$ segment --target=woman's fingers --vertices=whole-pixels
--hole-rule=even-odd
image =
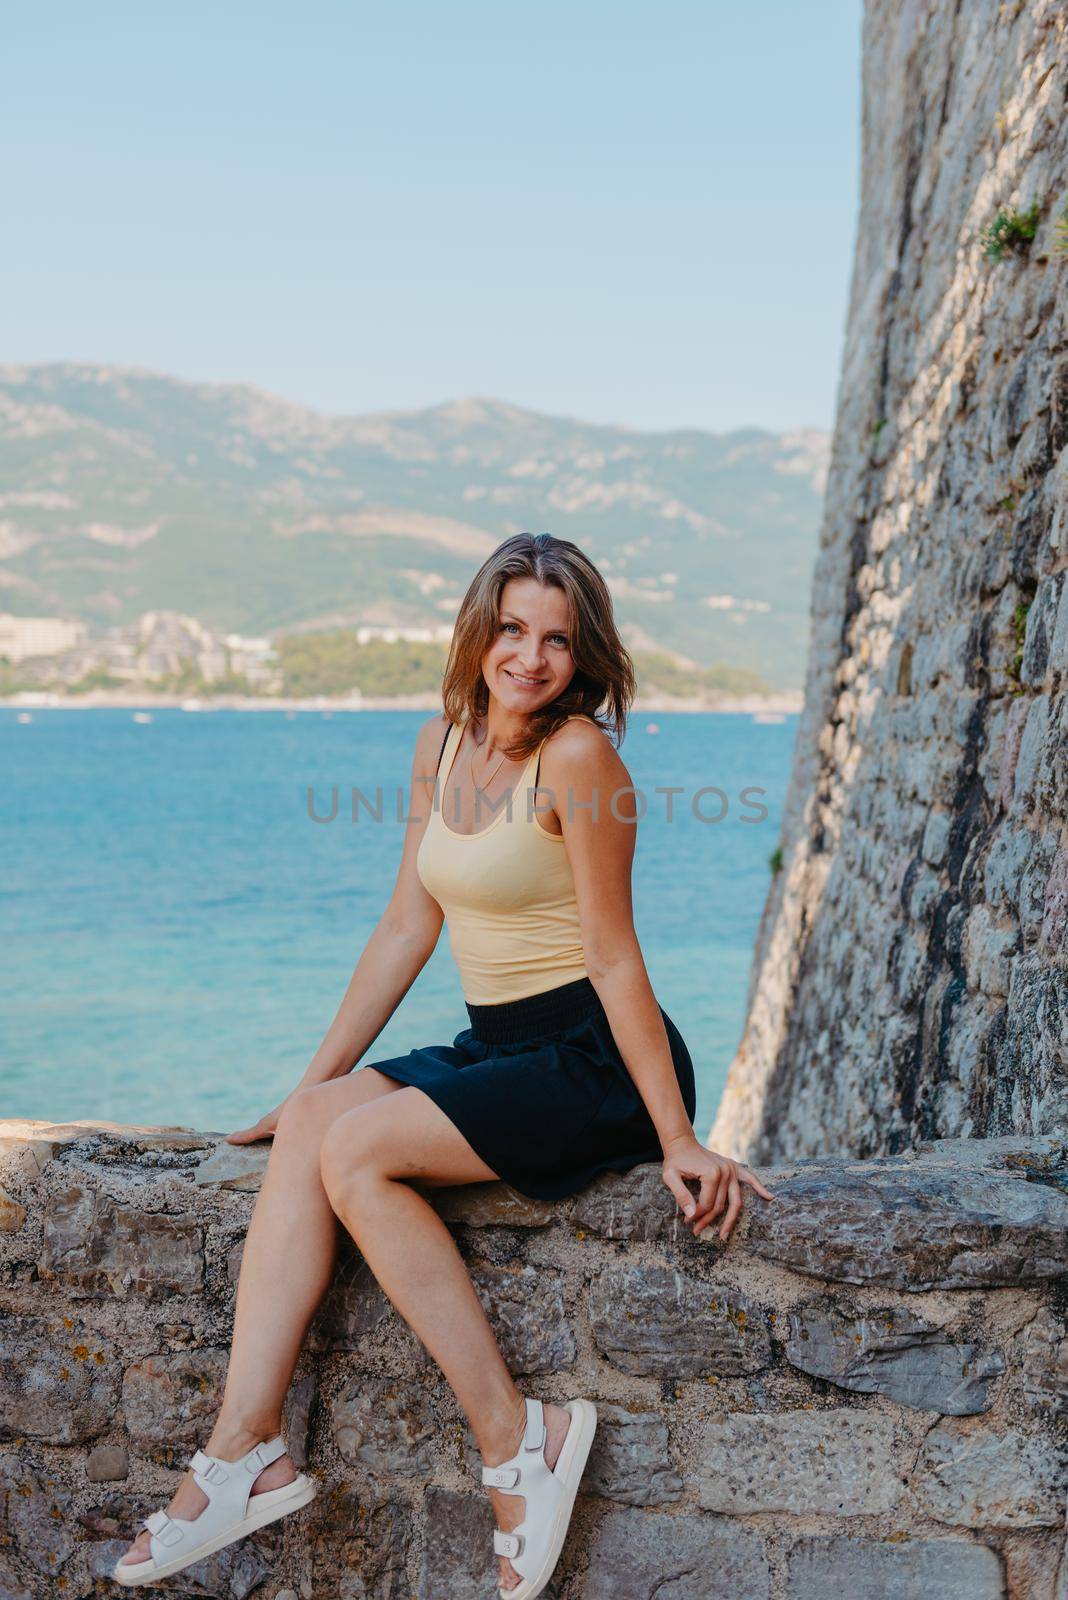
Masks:
[[[720,1229],[720,1237],[725,1240],[729,1235],[741,1210],[742,1202],[741,1185],[737,1176],[732,1174],[728,1186],[729,1201],[726,1214]]]
[[[680,1174],[673,1167],[668,1167],[664,1174],[665,1181],[676,1199],[683,1212],[689,1217],[693,1216],[696,1206],[693,1196]]]
[[[750,1185],[754,1190],[765,1198],[770,1200],[776,1198],[754,1174],[744,1167],[739,1166],[738,1175],[741,1181]]]

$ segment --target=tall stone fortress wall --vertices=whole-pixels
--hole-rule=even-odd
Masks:
[[[747,1023],[708,1142],[736,1156],[774,1161],[836,1150],[856,1155],[902,1151],[919,1138],[1041,1133],[1068,1127],[1068,832],[1068,258],[1063,214],[1068,201],[1068,10],[1055,0],[1000,4],[995,0],[870,0],[864,21],[862,171],[858,230],[826,511],[813,589],[810,662],[782,833],[782,866],[771,885],[752,965]],[[1039,202],[1036,237],[994,259],[985,253],[984,230],[1003,206],[1024,214]]]

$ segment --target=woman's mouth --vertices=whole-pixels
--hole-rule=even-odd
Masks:
[[[539,678],[531,678],[520,675],[507,669],[503,669],[508,676],[521,687],[534,687],[541,686],[546,680]]]

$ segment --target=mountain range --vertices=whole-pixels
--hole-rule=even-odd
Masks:
[[[213,627],[257,635],[365,623],[420,627],[450,623],[477,565],[511,532],[546,530],[577,543],[604,571],[629,646],[670,651],[689,664],[749,667],[782,689],[803,683],[810,586],[829,454],[830,435],[808,427],[781,434],[750,428],[719,435],[692,429],[653,433],[541,414],[486,397],[461,399],[421,410],[346,416],[321,413],[246,385],[197,384],[139,369],[63,363],[0,367],[0,612],[77,617],[99,630],[166,606],[199,617]]]

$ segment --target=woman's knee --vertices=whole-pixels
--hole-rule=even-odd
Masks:
[[[328,1196],[336,1196],[362,1182],[374,1180],[385,1175],[382,1117],[373,1103],[355,1108],[335,1120],[324,1133],[320,1148],[320,1176]]]
[[[326,1092],[332,1087],[328,1084],[302,1086],[291,1093],[280,1111],[275,1136],[275,1144],[308,1146],[317,1150],[331,1119],[330,1098]]]

